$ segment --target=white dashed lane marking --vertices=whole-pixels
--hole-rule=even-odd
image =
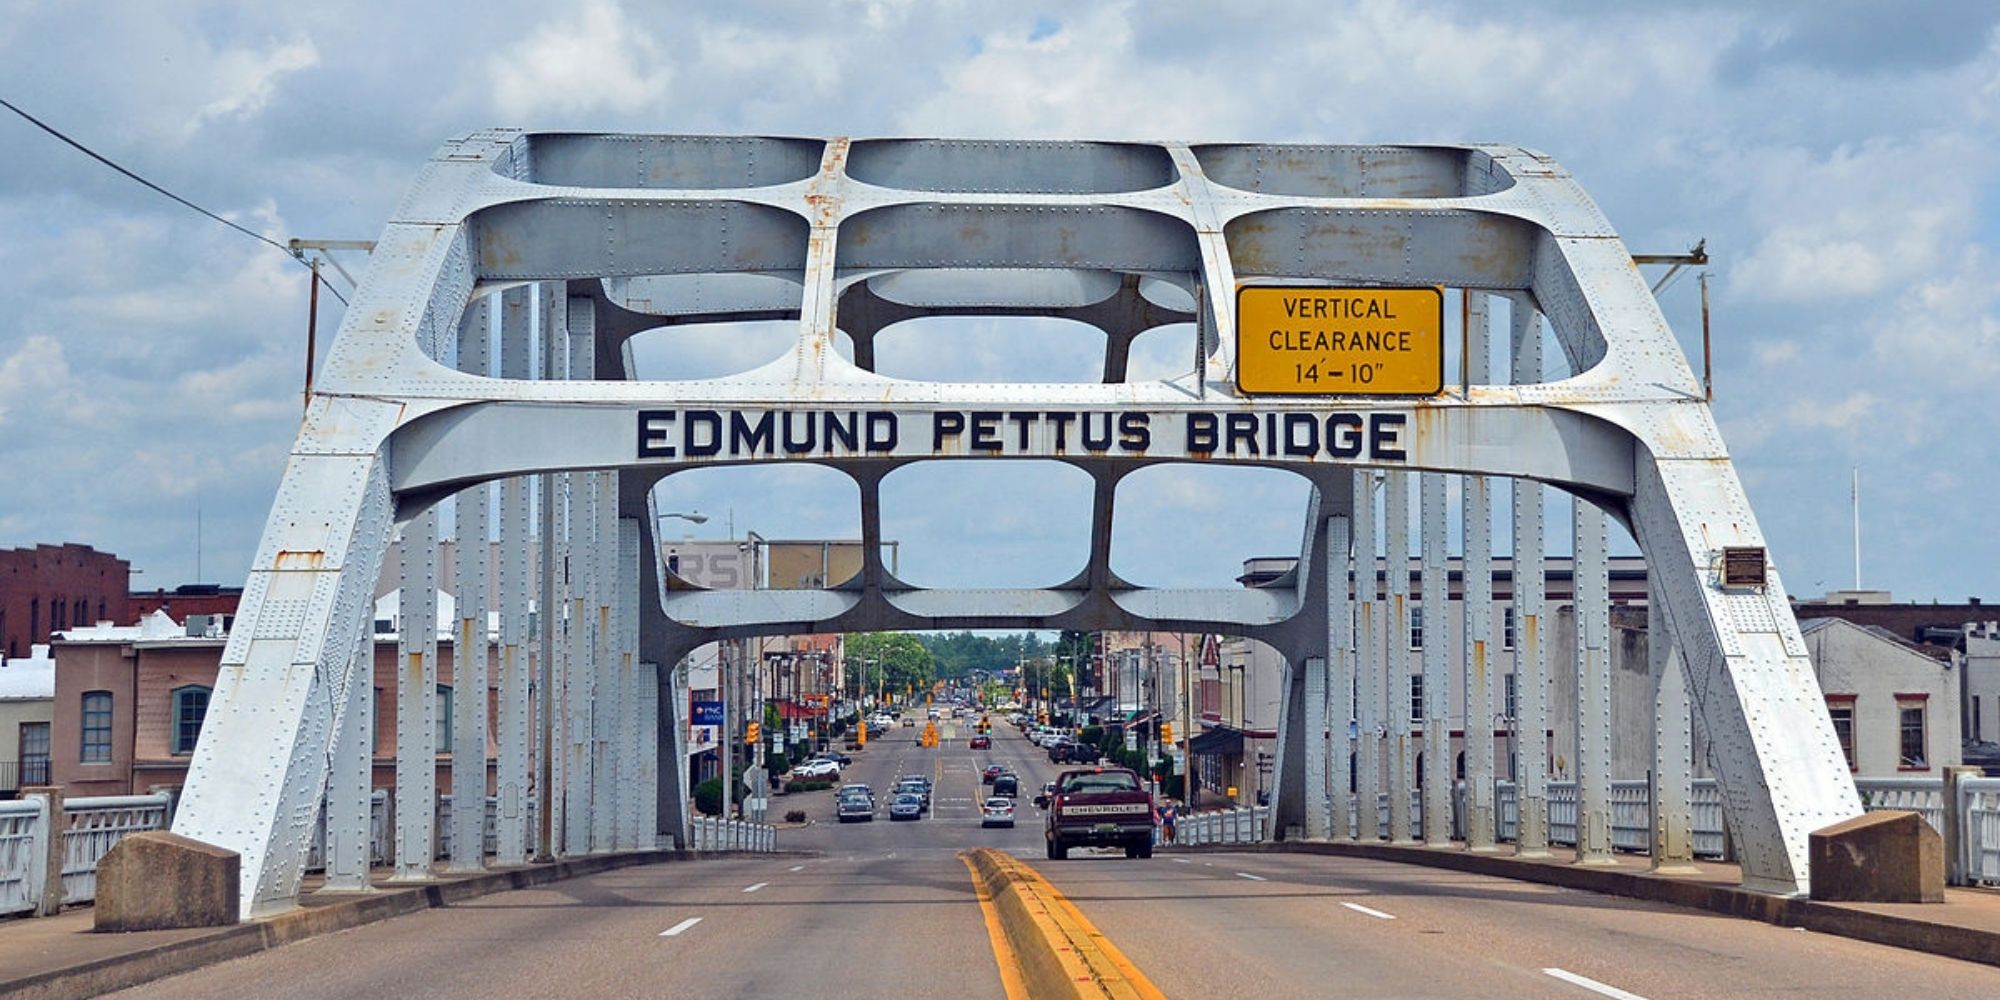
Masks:
[[[1559,968],[1543,968],[1543,972],[1548,975],[1615,1000],[1646,1000],[1638,995]]]
[[[762,882],[748,886],[741,891],[747,893],[755,892],[767,886],[770,883]]]
[[[1257,881],[1268,881],[1265,877],[1243,872],[1235,872],[1237,876],[1245,879]]]
[[[1396,919],[1394,915],[1359,904],[1343,901],[1342,906],[1359,913],[1384,920],[1391,920]]]
[[[660,937],[672,937],[680,935],[700,922],[704,918],[698,917],[690,917],[678,923],[672,927],[660,933]]]

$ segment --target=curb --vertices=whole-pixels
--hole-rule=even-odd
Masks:
[[[787,855],[803,852],[691,852],[652,850],[577,858],[405,888],[393,888],[320,905],[296,908],[268,918],[215,929],[213,933],[16,979],[0,979],[0,996],[52,1000],[96,996],[275,948],[289,943],[421,911],[442,908],[493,893],[531,887],[623,868],[682,861]]]
[[[979,848],[959,855],[972,872],[982,904],[990,905],[989,932],[995,935],[996,955],[1010,998],[1097,1000],[1156,1000],[1164,995],[1057,890],[1031,868],[996,848]]]
[[[1781,897],[1728,886],[1683,881],[1643,873],[1430,848],[1361,843],[1264,843],[1176,848],[1191,853],[1297,853],[1352,857],[1418,865],[1550,885],[1679,906],[1811,931],[1992,966],[2000,966],[2000,932],[1870,911],[1799,897]]]

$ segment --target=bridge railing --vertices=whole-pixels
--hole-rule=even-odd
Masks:
[[[1186,846],[1241,844],[1255,843],[1269,839],[1270,808],[1263,805],[1204,811],[1179,815],[1176,819],[1175,844]]]
[[[36,908],[47,872],[46,849],[48,803],[44,798],[0,801],[0,915],[31,911]]]
[[[776,848],[775,827],[743,820],[701,816],[690,820],[690,849],[698,851],[772,851]]]
[[[38,795],[19,800],[0,801],[0,915],[36,911],[43,902],[51,860],[58,860],[62,904],[94,901],[97,864],[128,833],[165,828],[171,797],[165,794],[133,796],[80,797],[62,802],[63,820],[59,826],[50,822],[50,799]],[[60,837],[51,837],[52,829],[62,830]]]

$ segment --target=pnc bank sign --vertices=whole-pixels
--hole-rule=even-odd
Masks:
[[[934,456],[1051,457],[1137,456],[1238,459],[1343,460],[1392,463],[1408,461],[1409,413],[1401,411],[1345,411],[1316,409],[1240,411],[1168,411],[1075,409],[906,411],[811,409],[689,409],[639,409],[636,424],[636,457],[642,461],[881,458]]]

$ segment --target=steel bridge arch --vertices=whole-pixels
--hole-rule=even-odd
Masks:
[[[1748,886],[1790,893],[1805,887],[1807,833],[1861,811],[1780,582],[1725,591],[1714,571],[1724,547],[1760,547],[1763,539],[1698,386],[1615,230],[1555,161],[1509,146],[1289,146],[603,135],[488,130],[449,141],[423,170],[387,225],[323,366],[256,554],[174,830],[241,854],[244,916],[291,906],[357,687],[369,597],[397,524],[424,538],[437,502],[483,484],[500,484],[503,532],[526,519],[522,476],[565,483],[560,550],[582,567],[562,612],[577,630],[562,653],[611,699],[634,696],[646,662],[661,706],[678,657],[705,639],[825,627],[894,628],[1021,624],[1203,629],[1264,637],[1287,654],[1288,766],[1297,766],[1304,662],[1356,655],[1332,608],[1348,597],[1357,470],[1520,477],[1573,491],[1629,526],[1657,575],[1664,621],[1683,653],[1697,710],[1711,739]],[[681,591],[639,560],[655,543],[649,486],[661,474],[703,463],[636,450],[646,410],[886,411],[915,437],[937,411],[1012,408],[1144,413],[1156,436],[1139,454],[1067,455],[1043,432],[1009,457],[1067,460],[1099,480],[1090,564],[1073,587],[995,593],[903,588],[869,545],[859,586],[787,595]],[[1239,461],[1191,450],[1173,422],[1192,413],[1349,413],[1402,420],[1402,451],[1293,461],[1240,457],[1305,473],[1315,487],[1292,587],[1230,596],[1123,587],[1104,562],[1105,482],[1160,461]],[[1235,286],[1245,280],[1447,285],[1511,300],[1546,318],[1574,373],[1560,380],[1493,384],[1470,357],[1462,386],[1426,400],[1247,398],[1234,389]],[[871,337],[901,316],[982,314],[1071,315],[1127,338],[1166,321],[1197,323],[1195,372],[1165,382],[1127,382],[1108,345],[1105,384],[929,384],[874,375]],[[644,328],[745,318],[797,320],[794,348],[765,367],[727,379],[631,382],[630,338]],[[565,852],[630,848],[685,829],[671,767],[664,766],[655,816],[597,785],[567,802]],[[888,470],[916,461],[995,457],[904,440],[880,453],[813,457],[861,483],[864,539],[880,540],[878,482]],[[1003,302],[894,288],[894,276],[1024,270],[1057,276]],[[679,753],[671,710],[649,736],[623,715],[590,732],[617,744],[611,774],[636,765],[627,741],[658,738],[656,767]],[[1195,291],[1192,314],[1144,298],[1148,278]],[[486,310],[500,310],[503,348],[497,367],[485,359]],[[1061,280],[1063,274],[1115,275],[1119,292],[1085,301],[1102,278]],[[832,349],[848,308],[857,361]],[[544,326],[527,328],[531,298]],[[980,611],[1010,601],[1018,615]]]

